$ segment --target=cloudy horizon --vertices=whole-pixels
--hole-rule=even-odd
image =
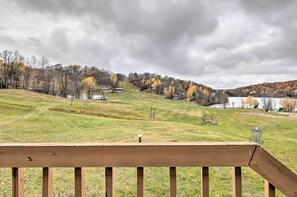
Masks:
[[[125,74],[132,72],[149,72],[202,83],[214,88],[233,88],[266,82],[285,81],[297,79],[297,11],[297,1],[291,0],[251,0],[247,1],[241,0],[222,1],[218,0],[200,1],[166,0],[145,0],[141,1],[133,0],[124,1],[96,0],[81,1],[77,0],[13,0],[15,1],[1,0],[0,15],[2,19],[0,26],[0,50],[18,50],[27,57],[33,56],[47,56],[52,64],[60,63],[64,65],[75,64],[91,66]]]

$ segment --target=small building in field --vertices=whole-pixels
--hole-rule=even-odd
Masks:
[[[105,95],[92,95],[92,100],[107,100],[107,96]]]
[[[182,100],[186,99],[186,94],[185,93],[181,93],[179,94],[172,94],[170,97],[170,99],[175,100]]]
[[[79,98],[77,98],[72,95],[67,95],[67,98],[70,99],[76,98],[77,99],[90,100],[88,99],[97,100],[106,100],[108,99],[106,95],[105,94],[101,95],[91,95],[90,99],[87,94],[81,94]]]
[[[120,93],[124,91],[124,89],[122,88],[112,88],[112,93]]]
[[[89,99],[87,94],[82,94],[81,97],[81,99],[85,100]]]

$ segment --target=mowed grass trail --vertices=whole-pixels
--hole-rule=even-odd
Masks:
[[[137,134],[142,133],[144,142],[166,142],[239,141],[248,141],[251,128],[257,126],[264,130],[264,143],[263,147],[297,174],[297,119],[290,117],[286,114],[270,113],[268,117],[264,111],[250,109],[218,109],[203,107],[184,101],[172,101],[159,96],[139,91],[134,85],[124,82],[125,93],[108,94],[108,101],[97,101],[93,100],[87,101],[74,100],[71,113],[67,112],[69,102],[67,99],[21,90],[0,90],[0,143],[19,143],[36,142],[40,143],[63,142],[67,143],[110,142],[137,142]],[[145,172],[146,177],[146,196],[169,196],[169,177],[167,168],[147,168]],[[197,196],[200,192],[200,168],[178,168],[178,196]],[[210,172],[211,178],[211,196],[232,196],[231,168],[211,168]],[[131,168],[117,168],[116,173],[116,196],[136,196],[136,170]],[[55,169],[54,190],[56,196],[74,196],[73,169]],[[86,196],[104,196],[104,172],[102,168],[91,168],[86,170]],[[263,180],[249,169],[243,169],[243,188],[244,196],[263,196]],[[40,196],[41,186],[41,169],[27,169],[25,189],[27,196]],[[11,181],[9,169],[0,169],[0,196],[9,196],[11,191],[10,187]],[[203,113],[218,119],[219,125],[201,125],[201,117]],[[156,117],[154,121],[149,120],[151,107],[156,108]],[[83,114],[79,113],[81,105],[85,111]],[[279,192],[277,196],[283,196]]]

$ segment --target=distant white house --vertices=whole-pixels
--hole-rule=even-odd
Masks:
[[[112,93],[120,93],[124,91],[124,89],[122,88],[112,88]]]
[[[74,98],[75,97],[71,95],[67,95],[67,98],[70,99]]]
[[[81,99],[86,100],[88,99],[88,95],[86,94],[82,94],[81,97]]]
[[[105,95],[93,95],[92,98],[94,100],[107,100],[107,96]]]
[[[108,99],[106,95],[92,95],[91,98],[93,100],[107,100]],[[81,97],[81,99],[86,100],[88,99],[88,95],[86,94],[82,94]],[[70,99],[74,97],[71,95],[67,95],[67,99],[68,98]]]

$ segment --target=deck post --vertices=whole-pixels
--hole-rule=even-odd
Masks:
[[[266,180],[265,181],[264,185],[265,184],[264,192],[265,190],[265,197],[275,197],[275,188],[271,183]]]
[[[209,197],[209,167],[202,167],[201,170],[201,196],[204,197]]]
[[[114,168],[112,167],[106,167],[105,170],[105,176],[106,192],[106,197],[114,197]]]
[[[52,168],[44,167],[43,170],[43,175],[42,192],[42,197],[51,197],[52,195],[52,184],[53,176],[53,172]]]
[[[75,176],[74,174],[75,178],[75,197],[83,197],[84,195],[84,172],[83,168],[79,167],[75,167]]]
[[[232,167],[232,175],[233,191],[233,197],[242,197],[242,180],[241,171],[241,167]]]
[[[12,196],[15,197],[24,197],[24,170],[23,168],[19,168],[13,167],[12,170]]]
[[[137,167],[137,197],[143,197],[144,195],[144,168],[142,167]]]
[[[176,167],[170,167],[170,197],[176,197]]]

